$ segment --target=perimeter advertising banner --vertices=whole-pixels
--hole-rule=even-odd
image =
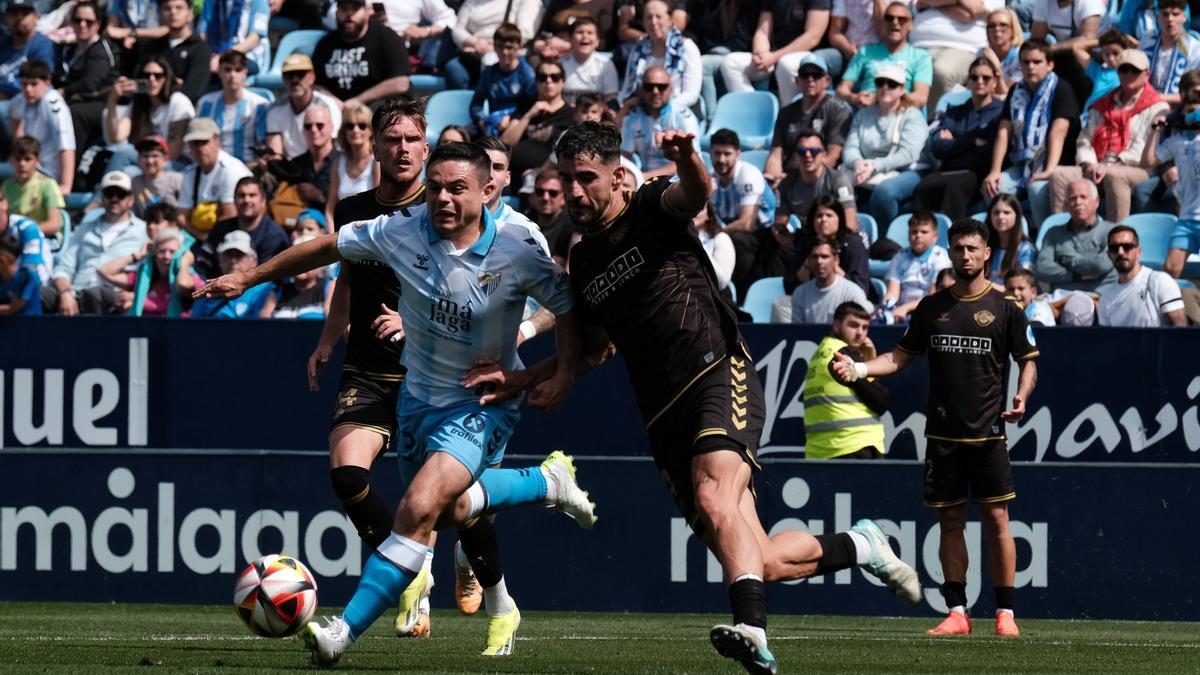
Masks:
[[[32,450],[5,453],[0,481],[0,600],[53,600],[223,604],[230,601],[235,574],[250,560],[269,552],[285,552],[302,558],[318,578],[320,603],[342,606],[350,596],[366,556],[328,487],[327,459],[319,453],[85,453]],[[1192,516],[1200,510],[1200,471],[1156,464],[1114,466],[1054,463],[1019,465],[1012,516],[1018,556],[1017,595],[1020,614],[1028,617],[1200,620],[1194,562],[1200,551],[1190,533]],[[599,522],[593,531],[582,531],[567,517],[533,506],[506,512],[497,520],[509,591],[527,609],[643,611],[727,611],[727,598],[718,565],[680,519],[652,463],[645,459],[580,459],[578,476],[598,504]],[[899,555],[919,570],[926,601],[910,610],[858,569],[769,589],[771,613],[802,614],[933,615],[945,611],[937,570],[938,527],[933,513],[920,505],[921,466],[915,462],[841,463],[770,459],[756,482],[763,524],[770,533],[799,529],[815,533],[846,530],[857,518],[873,517],[893,539]],[[971,559],[967,593],[978,614],[987,616],[995,606],[983,561],[979,523],[971,521],[966,532]],[[435,607],[452,607],[451,532],[441,537],[435,562]],[[377,485],[394,499],[397,479],[390,456],[377,465]],[[533,465],[539,457],[509,457],[509,466]]]

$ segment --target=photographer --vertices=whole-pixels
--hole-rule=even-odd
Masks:
[[[1179,219],[1173,231],[1169,245],[1170,249],[1163,269],[1173,277],[1179,278],[1189,253],[1200,252],[1200,176],[1196,173],[1200,160],[1200,99],[1189,97],[1180,111],[1174,114],[1161,116],[1154,121],[1154,128],[1160,132],[1152,134],[1143,152],[1143,165],[1152,166],[1160,162],[1174,161],[1178,179],[1175,189],[1180,204]],[[1170,130],[1170,135],[1160,139],[1165,130]]]
[[[115,81],[107,99],[106,107],[102,113],[102,123],[105,143],[111,146],[127,144],[129,140],[157,136],[167,140],[169,159],[174,160],[181,156],[183,147],[182,139],[188,123],[195,115],[195,107],[185,94],[177,92],[172,68],[164,56],[155,56],[141,63],[135,71],[135,79],[120,77]]]

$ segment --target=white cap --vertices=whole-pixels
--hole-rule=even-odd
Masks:
[[[901,67],[891,63],[886,63],[879,66],[875,71],[875,79],[886,79],[898,83],[903,86],[907,83],[907,72]]]
[[[256,254],[255,250],[252,245],[250,235],[245,231],[238,229],[227,233],[217,248],[217,253],[220,254],[230,250],[236,250],[246,254],[252,255]]]
[[[110,171],[103,176],[99,186],[101,191],[110,187],[116,187],[128,192],[132,192],[132,180],[128,175],[120,171]]]

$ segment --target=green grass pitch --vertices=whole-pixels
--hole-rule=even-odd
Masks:
[[[771,616],[771,643],[783,673],[994,673],[1200,673],[1200,623],[1021,620],[1022,638],[1005,641],[991,636],[992,620],[975,621],[976,636],[932,639],[922,635],[936,620],[903,618],[788,616]],[[740,673],[740,666],[718,657],[706,641],[712,624],[728,620],[725,615],[634,614],[526,612],[512,657],[480,658],[486,621],[482,616],[462,617],[452,610],[434,610],[431,640],[400,640],[391,636],[391,615],[377,623],[343,660],[339,671],[426,673]],[[297,637],[271,640],[252,636],[228,607],[131,605],[0,603],[0,672],[176,672],[251,673],[315,670]]]

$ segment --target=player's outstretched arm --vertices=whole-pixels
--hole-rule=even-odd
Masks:
[[[700,212],[708,201],[711,186],[711,182],[706,168],[694,145],[695,135],[684,131],[668,130],[662,134],[661,145],[664,156],[674,163],[680,180],[669,187],[663,195],[664,204],[677,214],[681,216],[691,217]]]
[[[905,368],[911,361],[912,355],[901,350],[894,350],[865,362],[857,362],[841,352],[835,354],[832,366],[834,376],[840,381],[847,384],[868,377],[882,377],[891,375]]]
[[[1036,385],[1037,379],[1037,367],[1033,358],[1029,358],[1020,362],[1019,367],[1018,392],[1014,395],[1012,408],[1001,413],[1001,417],[1007,422],[1016,423],[1023,417],[1026,411],[1026,405]]]
[[[246,272],[229,274],[207,281],[204,286],[194,293],[192,297],[225,298],[235,298],[241,295],[245,290],[263,282],[276,281],[336,262],[340,260],[337,243],[338,234],[329,234],[292,247],[275,256],[265,263]]]

